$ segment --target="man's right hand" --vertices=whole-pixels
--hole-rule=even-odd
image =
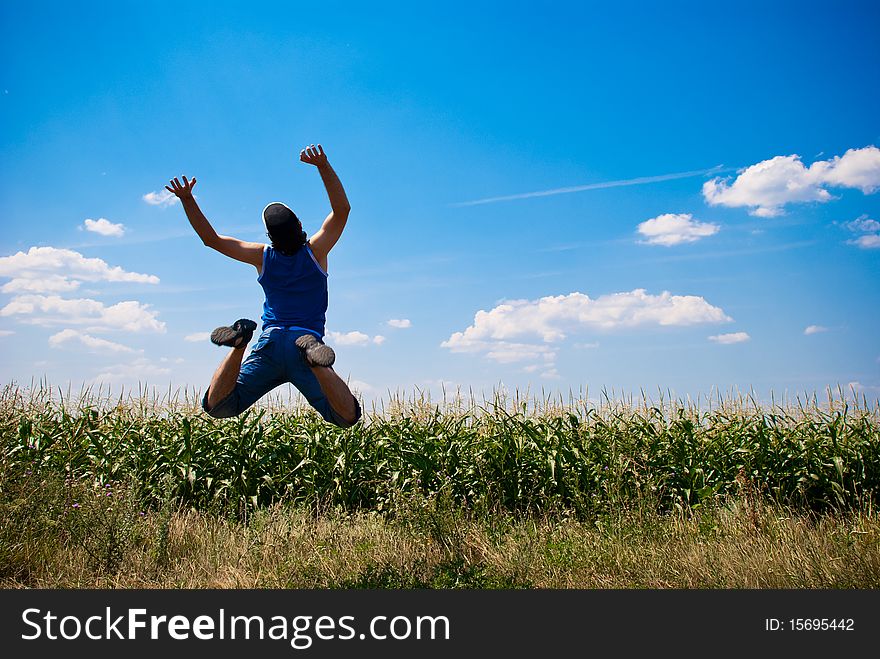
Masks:
[[[300,160],[305,163],[313,165],[319,168],[319,169],[326,168],[328,164],[328,160],[323,148],[320,144],[316,145],[313,144],[300,151]]]
[[[186,176],[182,176],[183,183],[180,182],[177,177],[170,181],[171,186],[166,185],[165,188],[176,196],[182,201],[193,196],[192,190],[198,180],[194,177],[191,181],[188,181]]]

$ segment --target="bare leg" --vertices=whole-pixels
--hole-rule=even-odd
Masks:
[[[333,410],[349,423],[354,423],[357,419],[357,411],[355,399],[347,384],[339,377],[331,367],[324,367],[312,366],[311,369],[318,381],[322,391],[327,398]]]
[[[235,387],[240,370],[246,345],[234,348],[227,354],[213,375],[209,387],[207,399],[208,408],[212,409],[231,393]]]

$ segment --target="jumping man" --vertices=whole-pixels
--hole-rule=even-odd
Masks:
[[[342,185],[320,145],[312,145],[300,151],[300,160],[317,168],[328,194],[331,210],[318,231],[308,240],[297,215],[283,203],[273,201],[263,209],[263,220],[271,245],[249,242],[217,234],[200,209],[192,194],[197,179],[173,179],[166,188],[180,199],[190,223],[205,245],[231,258],[254,266],[265,295],[262,318],[263,330],[248,358],[242,362],[245,349],[257,325],[253,320],[240,319],[231,326],[216,328],[210,337],[213,343],[232,348],[213,375],[202,402],[204,410],[213,417],[224,418],[239,415],[271,390],[284,383],[292,383],[324,419],[341,427],[350,427],[361,418],[360,406],[348,387],[332,368],[335,358],[334,351],[323,343],[326,312],[328,306],[327,267],[328,254],[339,239],[347,222],[350,206]]]

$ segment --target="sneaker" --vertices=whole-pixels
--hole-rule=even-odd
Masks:
[[[308,333],[297,338],[295,344],[302,352],[309,366],[331,367],[335,360],[335,354],[332,349],[321,342],[317,337],[312,334]]]
[[[225,326],[216,328],[211,335],[211,342],[218,346],[239,347],[244,347],[251,340],[253,333],[257,326],[257,323],[248,319],[239,319],[230,327]]]

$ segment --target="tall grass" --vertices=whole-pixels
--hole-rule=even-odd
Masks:
[[[242,516],[281,501],[313,507],[395,512],[408,496],[443,497],[468,510],[585,517],[647,502],[658,511],[693,509],[731,495],[754,496],[806,510],[843,509],[876,505],[880,488],[880,409],[842,394],[763,407],[748,397],[732,397],[701,405],[680,401],[570,401],[507,399],[501,396],[481,402],[459,397],[438,405],[425,396],[397,400],[345,431],[328,425],[309,409],[275,405],[253,409],[234,419],[216,421],[197,409],[197,397],[104,397],[87,392],[75,397],[56,394],[47,387],[23,389],[11,384],[0,392],[0,466],[5,480],[55,472],[70,481],[123,487],[142,509],[159,508],[170,500],[198,509]]]
[[[563,516],[523,516],[499,510],[487,516],[463,509],[443,495],[430,498],[414,493],[398,502],[393,517],[374,512],[312,511],[281,504],[252,511],[246,521],[175,506],[171,500],[154,511],[142,511],[126,488],[106,488],[45,473],[38,478],[7,480],[0,504],[0,587],[375,588],[880,588],[880,518],[874,511],[854,510],[817,515],[768,503],[745,494],[720,505],[707,503],[691,510],[660,513],[646,505],[608,512],[586,521]]]

